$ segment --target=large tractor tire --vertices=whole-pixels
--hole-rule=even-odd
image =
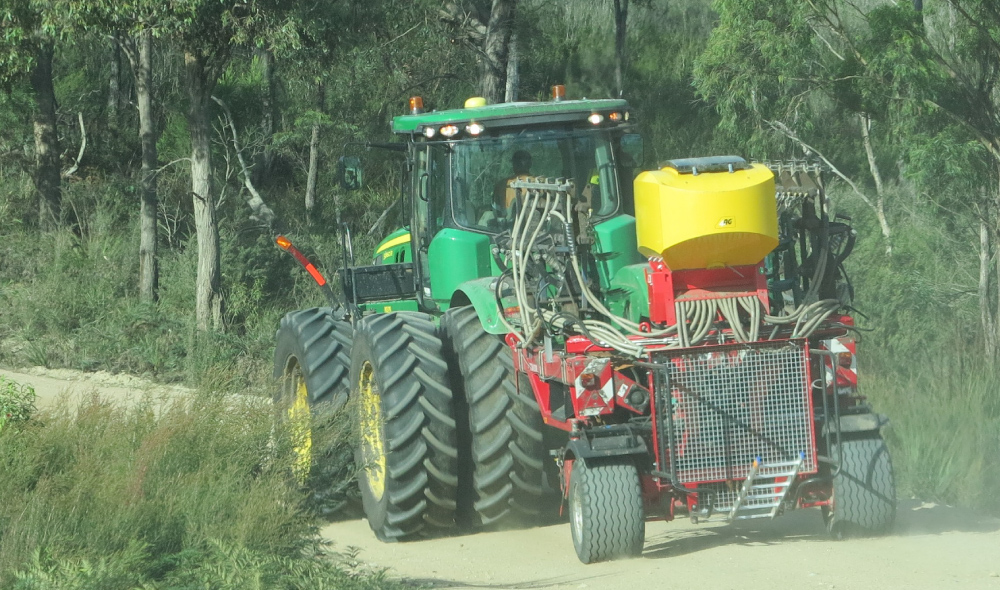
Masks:
[[[457,406],[468,415],[459,416],[461,424],[468,422],[468,442],[463,441],[471,450],[471,457],[463,463],[462,482],[471,482],[462,488],[459,503],[460,519],[474,527],[515,524],[525,516],[536,516],[545,508],[547,497],[558,502],[558,496],[546,483],[544,473],[545,451],[542,441],[542,420],[529,386],[523,393],[531,398],[519,402],[511,352],[500,336],[486,333],[473,306],[449,308],[441,321],[452,355],[454,387],[464,401]]]
[[[356,457],[363,508],[372,529],[382,541],[404,541],[426,536],[437,530],[454,526],[458,480],[456,427],[453,398],[442,344],[435,325],[426,314],[411,312],[395,312],[366,317],[358,323],[351,354],[351,395],[356,400],[360,433]]]
[[[332,479],[349,469],[350,457],[326,456],[337,451],[328,448],[314,453],[314,421],[331,415],[344,405],[350,390],[349,374],[351,345],[353,331],[350,322],[336,319],[331,308],[313,308],[290,312],[283,317],[276,335],[274,366],[274,377],[280,381],[280,387],[274,399],[281,420],[287,420],[295,454],[293,472],[299,482],[304,484],[316,464],[321,480]]]
[[[626,458],[589,463],[580,459],[574,461],[570,476],[569,503],[570,526],[575,549],[580,560],[587,564],[611,559],[637,556],[641,554],[645,536],[645,522],[640,481],[637,468],[633,461]]]
[[[524,518],[534,523],[544,522],[546,515],[558,516],[562,497],[559,483],[559,470],[553,458],[549,454],[549,449],[559,447],[564,442],[562,438],[555,444],[545,436],[546,428],[530,382],[525,374],[517,374],[517,389],[507,391],[512,403],[507,418],[514,431],[510,446],[514,466],[511,477],[515,492],[512,508]],[[553,429],[548,429],[549,434],[553,434]],[[512,365],[512,359],[508,358],[508,362]]]
[[[824,514],[828,530],[836,538],[887,533],[894,522],[896,505],[895,485],[891,460],[886,444],[880,436],[873,434],[868,436],[843,441],[839,446],[835,446],[834,458],[840,460],[840,468],[833,476],[833,505]]]

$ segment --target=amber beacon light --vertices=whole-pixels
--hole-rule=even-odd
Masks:
[[[414,96],[409,99],[409,106],[410,114],[415,115],[424,113],[424,106],[422,97],[418,96]]]

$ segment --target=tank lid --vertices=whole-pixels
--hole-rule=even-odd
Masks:
[[[738,170],[750,169],[751,165],[744,159],[737,156],[715,156],[713,157],[706,157],[690,158],[670,160],[663,164],[662,168],[672,168],[680,174],[688,174],[697,175],[701,173],[723,172],[727,171],[732,173]]]

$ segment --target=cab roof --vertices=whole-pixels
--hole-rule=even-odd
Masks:
[[[628,110],[627,102],[622,99],[585,99],[544,102],[514,102],[439,111],[394,117],[392,123],[392,132],[399,134],[409,134],[422,133],[425,128],[474,122],[483,125],[487,130],[536,124],[585,122],[590,115],[597,113],[606,116],[612,112],[619,112],[624,115]]]

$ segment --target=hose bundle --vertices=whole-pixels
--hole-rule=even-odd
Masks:
[[[816,300],[826,264],[825,245],[814,270],[813,280],[805,301],[813,300],[786,314],[772,316],[765,314],[760,300],[754,295],[743,295],[717,299],[679,300],[675,302],[676,324],[664,329],[645,330],[637,323],[612,313],[590,289],[580,263],[570,215],[572,211],[572,182],[561,179],[530,178],[513,181],[510,185],[521,193],[510,236],[508,270],[499,281],[510,280],[517,303],[516,326],[501,313],[500,319],[508,330],[525,346],[531,345],[545,331],[577,331],[599,344],[634,358],[645,356],[647,345],[655,343],[659,347],[684,348],[702,344],[712,332],[720,315],[728,325],[736,342],[753,342],[759,340],[762,323],[775,326],[768,339],[774,339],[782,326],[793,325],[791,338],[802,338],[810,336],[826,318],[841,306],[838,300]],[[580,308],[589,308],[606,319],[582,319],[567,312],[538,306],[529,286],[541,291],[539,276],[532,276],[530,267],[547,264],[537,247],[545,240],[557,236],[566,241],[565,248],[558,251],[570,260],[565,269],[572,269],[573,282],[579,291]],[[565,276],[558,289],[561,293],[568,283]],[[641,342],[630,339],[628,335],[644,337]],[[498,282],[497,293],[503,290]],[[562,227],[552,227],[556,221]]]

